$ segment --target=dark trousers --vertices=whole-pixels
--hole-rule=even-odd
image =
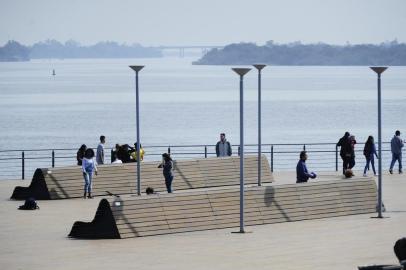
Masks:
[[[373,172],[376,176],[376,172],[374,164],[374,156],[372,153],[372,155],[366,158],[366,164],[364,170],[364,174],[366,174],[367,168],[369,171],[369,164],[371,164],[373,171]]]
[[[172,187],[171,187],[173,179],[173,175],[164,175],[165,179],[165,183],[167,190],[168,193],[172,193]]]
[[[343,173],[348,169],[352,169],[355,165],[355,157],[342,157],[343,159]]]
[[[390,170],[392,170],[396,161],[398,161],[399,167],[399,172],[402,172],[402,153],[398,154],[396,154],[392,153],[392,159],[390,167]]]

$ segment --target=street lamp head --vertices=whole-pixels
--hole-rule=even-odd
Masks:
[[[238,74],[238,75],[243,76],[251,70],[251,68],[232,68],[232,70]]]
[[[144,69],[144,66],[138,65],[131,65],[133,66],[128,66],[136,72],[139,72],[143,67]]]
[[[378,74],[378,75],[384,72],[387,68],[388,67],[369,67],[374,71]]]
[[[265,66],[266,68],[266,64],[253,64],[253,66],[259,70],[259,71],[263,69]]]

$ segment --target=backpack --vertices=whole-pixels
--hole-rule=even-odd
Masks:
[[[19,206],[18,210],[34,210],[39,209],[39,207],[36,202],[34,198],[31,197],[26,199],[24,205]]]

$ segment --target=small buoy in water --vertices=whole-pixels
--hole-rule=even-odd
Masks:
[[[56,69],[53,69],[52,74],[54,77],[56,75],[55,70]]]

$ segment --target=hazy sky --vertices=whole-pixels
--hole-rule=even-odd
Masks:
[[[379,43],[397,38],[399,42],[406,42],[406,0],[228,0],[21,0],[0,0],[0,46],[12,39],[27,45],[47,39],[55,39],[63,42],[72,39],[86,45],[106,40],[147,45],[220,45],[243,41],[261,44],[269,40],[282,43],[300,40],[305,43],[322,42],[335,44],[354,43]]]

